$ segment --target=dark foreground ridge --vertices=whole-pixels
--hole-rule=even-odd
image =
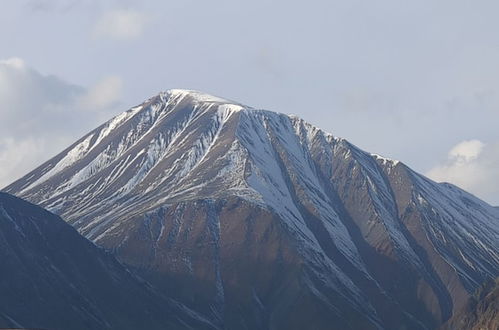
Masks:
[[[184,307],[153,292],[152,288],[129,272],[110,255],[91,243],[57,216],[43,209],[8,194],[0,193],[0,258],[1,262],[0,285],[0,328],[31,328],[57,330],[83,329],[212,329],[209,325]]]

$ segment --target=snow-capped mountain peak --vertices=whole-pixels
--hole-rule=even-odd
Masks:
[[[402,322],[418,328],[416,318],[424,319],[426,325],[436,324],[448,318],[466,296],[486,278],[499,275],[499,256],[496,245],[499,238],[499,215],[496,209],[454,186],[435,183],[413,171],[401,162],[365,152],[344,139],[335,137],[297,117],[253,108],[196,91],[171,90],[162,93],[112,119],[83,137],[61,153],[8,187],[6,191],[40,204],[61,215],[89,239],[116,252],[124,262],[140,269],[159,269],[153,278],[174,274],[194,276],[191,285],[202,279],[214,284],[214,314],[222,319],[226,298],[224,281],[241,276],[223,265],[239,263],[240,259],[267,262],[274,267],[287,258],[293,267],[305,267],[298,281],[335,316],[335,322],[343,322],[340,310],[346,306],[362,316],[361,328],[381,328]],[[207,258],[194,242],[205,242],[213,253]],[[249,298],[260,308],[262,301],[257,294]],[[389,268],[394,277],[383,275],[383,267]],[[233,254],[236,250],[243,254],[250,253],[251,258]],[[273,257],[267,256],[277,245],[278,249]],[[249,293],[257,285],[247,282]],[[397,286],[407,287],[402,296]],[[259,244],[247,243],[257,236]],[[165,265],[164,255],[173,260]],[[265,234],[258,235],[260,228],[266,228]],[[213,273],[203,272],[208,266]],[[294,257],[285,256],[283,250]]]
[[[199,103],[203,102],[207,102],[218,103],[229,105],[239,105],[241,110],[244,108],[249,108],[242,105],[237,102],[231,101],[227,99],[216,96],[199,91],[194,90],[182,89],[171,89],[163,93],[159,94],[167,97],[165,98],[172,97],[190,97],[194,101]]]

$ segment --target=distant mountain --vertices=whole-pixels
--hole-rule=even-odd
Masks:
[[[450,184],[438,184],[415,172],[402,163],[362,151],[344,139],[335,137],[296,117],[252,108],[230,101],[193,91],[171,89],[118,116],[86,135],[64,151],[5,189],[60,214],[86,237],[115,254],[119,260],[175,298],[208,314],[226,329],[421,329],[436,328],[462,307],[470,296],[485,280],[499,275],[499,255],[497,249],[499,233],[499,210]]]
[[[81,236],[70,226],[58,217],[40,208],[8,194],[0,193],[0,258],[1,262],[0,285],[0,327],[59,329],[209,329],[208,323],[191,311],[181,305],[154,293],[151,287],[134,276],[112,257]]]
[[[499,277],[495,281],[491,280],[486,282],[468,302],[465,307],[442,327],[442,330],[476,330],[499,329]]]

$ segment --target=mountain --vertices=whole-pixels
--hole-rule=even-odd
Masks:
[[[208,314],[226,329],[434,329],[463,307],[468,298],[485,280],[499,275],[499,255],[497,249],[499,233],[499,210],[450,184],[436,183],[413,171],[403,163],[365,152],[345,140],[327,133],[297,117],[251,108],[238,103],[194,91],[172,90],[160,94],[116,117],[89,133],[62,152],[4,190],[39,204],[60,215],[86,237],[111,252],[132,270],[183,303]]]
[[[476,294],[472,297],[469,300],[465,307],[442,327],[442,330],[466,330],[499,329],[499,278],[495,278],[495,282],[491,280],[482,285]]]
[[[113,257],[78,234],[76,230],[55,215],[39,207],[4,193],[0,193],[0,255],[2,262],[0,277],[0,327],[59,329],[213,329],[208,323],[191,311],[172,300],[164,298],[153,292],[152,288],[129,272]]]

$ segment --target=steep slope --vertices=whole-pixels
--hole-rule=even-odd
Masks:
[[[499,329],[499,277],[494,281],[490,280],[483,285],[473,297],[471,297],[465,307],[442,327],[442,330],[478,330]]]
[[[209,312],[226,328],[319,329],[434,328],[450,317],[485,279],[499,275],[499,257],[496,245],[499,234],[499,211],[452,185],[432,182],[401,163],[370,154],[295,117],[251,108],[198,92],[172,90],[159,95],[113,119],[85,136],[60,154],[5,189],[62,215],[85,236],[114,253],[118,258],[167,292],[186,303]]]
[[[0,192],[0,258],[2,262],[0,277],[0,327],[25,327],[51,329],[136,329],[140,328],[157,329],[210,329],[209,323],[179,304],[155,294],[148,285],[131,274],[110,255],[106,253],[81,236],[70,226],[58,217],[38,207],[10,195]]]

